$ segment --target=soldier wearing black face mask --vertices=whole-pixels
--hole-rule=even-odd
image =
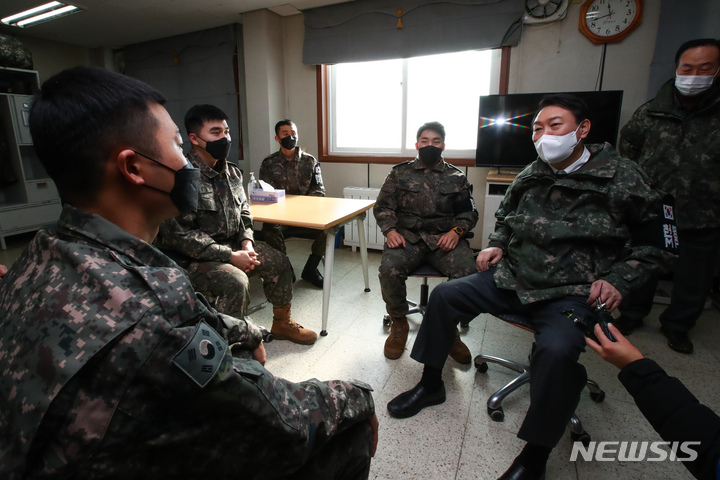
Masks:
[[[320,165],[314,157],[301,149],[298,145],[297,127],[290,119],[285,119],[278,122],[275,126],[275,139],[280,145],[280,149],[263,160],[260,170],[259,178],[276,188],[285,190],[286,194],[316,196],[325,196]],[[264,223],[262,232],[264,241],[282,252],[286,252],[285,237],[290,235],[309,236],[314,239],[310,254],[300,277],[318,288],[322,288],[324,279],[319,270],[318,266],[325,252],[326,235],[324,231]]]
[[[265,370],[266,353],[261,329],[250,321],[221,314],[193,289],[184,269],[150,244],[163,221],[179,214],[180,207],[172,194],[178,184],[178,172],[188,171],[179,130],[163,106],[164,96],[139,80],[99,68],[75,67],[47,79],[32,101],[28,120],[38,158],[59,190],[64,206],[55,228],[41,229],[8,271],[0,264],[0,336],[3,346],[0,371],[19,373],[0,377],[0,479],[135,478],[307,478],[367,480],[377,443],[378,424],[370,386],[360,381],[290,382]],[[207,196],[206,184],[200,183],[200,195]],[[189,197],[180,204],[193,204]]]
[[[443,160],[445,128],[438,122],[425,123],[418,131],[416,147],[418,155],[415,159],[395,166],[384,182],[373,211],[386,240],[379,275],[383,299],[392,321],[390,334],[385,344],[384,351],[386,357],[392,359],[400,357],[405,348],[409,328],[407,320],[406,281],[408,274],[427,262],[448,278],[459,278],[476,272],[472,251],[467,240],[468,234],[478,221],[478,215],[472,196],[472,189],[462,171]],[[466,364],[471,362],[470,352],[460,339],[458,330],[451,357],[457,361]]]
[[[220,109],[211,105],[197,105],[187,112],[185,122],[192,148],[188,155],[188,161],[198,167],[200,180],[197,213],[187,213],[163,223],[156,245],[169,253],[186,269],[194,287],[217,298],[216,306],[219,311],[243,319],[250,301],[248,283],[248,276],[258,275],[262,280],[265,296],[273,306],[273,336],[279,340],[288,340],[302,344],[313,344],[317,337],[316,333],[299,325],[291,318],[292,283],[292,268],[287,255],[265,242],[255,241],[249,204],[243,189],[242,171],[234,164],[227,161],[230,139],[227,117]]]

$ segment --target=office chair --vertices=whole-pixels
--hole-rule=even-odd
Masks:
[[[500,422],[504,421],[504,412],[501,403],[509,394],[530,381],[531,373],[529,366],[512,360],[482,354],[475,357],[474,364],[478,372],[485,374],[488,370],[488,362],[500,365],[519,373],[514,379],[491,395],[487,402],[487,412],[493,421]],[[535,334],[528,316],[519,314],[501,314],[495,316],[510,324]],[[585,432],[581,422],[575,413],[570,421],[571,437],[573,441],[580,441],[587,447],[591,440],[590,436]],[[595,381],[588,379],[586,384],[592,400],[597,403],[603,402],[605,398],[605,393]],[[532,353],[532,347],[528,358],[528,364]]]
[[[407,276],[410,277],[420,277],[424,280],[422,280],[419,303],[408,299],[407,302],[411,307],[408,312],[408,314],[420,313],[423,316],[428,302],[429,292],[428,278],[444,278],[445,276],[428,264],[423,264]],[[383,318],[383,324],[388,327],[391,323],[390,315],[386,314]]]

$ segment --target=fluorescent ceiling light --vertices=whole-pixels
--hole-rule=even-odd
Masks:
[[[79,7],[62,3],[57,1],[54,1],[16,14],[15,14],[0,20],[1,23],[8,25],[20,27],[30,26],[80,11]]]

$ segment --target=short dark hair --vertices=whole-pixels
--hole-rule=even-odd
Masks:
[[[186,114],[184,119],[184,123],[187,134],[189,135],[190,133],[199,134],[204,124],[209,121],[228,121],[229,117],[219,108],[213,105],[206,104],[192,106]]]
[[[577,124],[580,124],[584,119],[589,119],[590,115],[589,110],[585,102],[580,98],[574,95],[565,93],[545,95],[538,104],[538,112],[548,106],[559,106],[571,112],[575,119]]]
[[[292,120],[288,119],[283,119],[276,123],[275,128],[275,132],[276,136],[278,136],[280,128],[283,126],[296,126],[296,125]]]
[[[432,122],[428,122],[422,125],[418,130],[416,136],[416,141],[418,141],[423,131],[428,130],[434,131],[440,135],[444,144],[446,133],[445,135],[445,130],[443,125],[440,122],[434,121]]]
[[[139,148],[148,155],[156,155],[158,151],[156,136],[158,122],[150,110],[150,103],[164,104],[165,98],[155,89],[141,81],[125,75],[94,67],[75,67],[59,73],[44,82],[32,103],[29,116],[30,129],[36,153],[48,174],[54,181],[63,200],[72,203],[94,202],[103,185],[106,161],[117,147]]]
[[[720,59],[720,40],[711,38],[702,38],[688,41],[684,43],[679,47],[677,52],[675,56],[675,67],[678,68],[680,60],[684,52],[692,48],[704,46],[713,46],[718,49],[719,61]]]

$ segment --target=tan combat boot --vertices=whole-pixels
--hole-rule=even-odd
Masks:
[[[449,355],[452,359],[461,364],[470,364],[472,359],[471,353],[468,347],[461,341],[460,336],[460,332],[456,327],[456,334],[455,341],[450,351]]]
[[[400,317],[391,317],[391,331],[384,345],[384,355],[389,359],[396,359],[400,357],[404,351],[408,335],[409,327],[406,316]]]
[[[309,329],[306,329],[292,320],[290,311],[291,307],[290,302],[283,307],[273,308],[273,323],[271,332],[276,340],[289,340],[298,344],[309,345],[314,343],[317,338],[317,334]]]

